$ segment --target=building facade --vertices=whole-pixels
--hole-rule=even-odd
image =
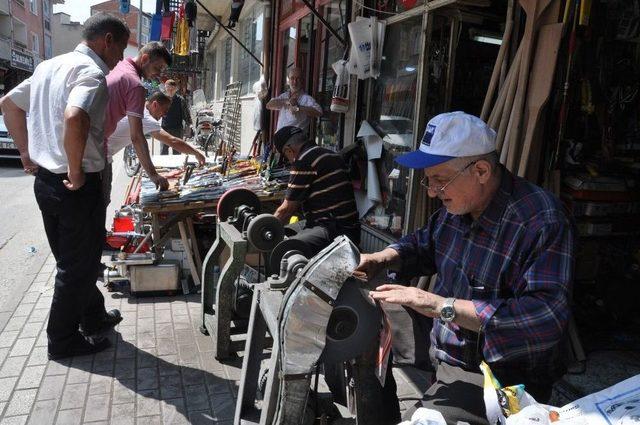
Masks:
[[[129,57],[136,56],[139,49],[138,40],[138,20],[140,16],[139,9],[133,5],[130,6],[130,10],[128,14],[122,14],[119,9],[119,0],[110,0],[90,6],[91,15],[101,12],[105,12],[122,18],[127,24],[131,32],[127,49],[125,49],[124,56]],[[148,43],[151,23],[151,15],[142,12],[142,27],[140,41],[141,46]]]
[[[52,4],[63,2],[59,0],[0,0],[0,93],[5,93],[30,75],[38,64],[43,60],[53,56],[53,40],[51,28],[52,12]]]
[[[71,16],[63,12],[58,12],[53,14],[51,25],[53,40],[53,55],[55,56],[73,51],[82,38],[83,25],[79,22],[69,20]]]

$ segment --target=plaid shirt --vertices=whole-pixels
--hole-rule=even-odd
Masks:
[[[473,301],[481,326],[481,333],[470,331],[435,318],[431,334],[430,358],[477,372],[480,359],[484,358],[494,371],[518,371],[523,381],[546,383],[558,377],[565,369],[558,357],[570,316],[569,300],[573,276],[574,228],[556,197],[540,188],[512,174],[503,168],[503,175],[498,191],[484,213],[475,221],[468,216],[449,214],[443,206],[430,218],[427,226],[391,245],[402,257],[401,274],[408,277],[438,273],[433,292],[442,296]]]

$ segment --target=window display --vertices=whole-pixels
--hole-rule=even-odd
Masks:
[[[383,139],[384,145],[383,154],[377,165],[379,178],[383,193],[382,202],[365,217],[365,223],[395,238],[401,235],[405,217],[409,176],[409,170],[399,166],[393,161],[396,156],[412,150],[416,138],[413,132],[413,126],[415,111],[417,80],[422,31],[422,17],[419,16],[387,27],[381,66],[381,75],[377,80],[373,80],[373,96],[369,117],[369,121]]]

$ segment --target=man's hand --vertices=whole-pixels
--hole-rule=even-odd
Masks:
[[[199,166],[204,166],[206,162],[206,158],[205,157],[201,152],[197,151],[195,154],[195,156],[199,164]]]
[[[299,106],[299,103],[298,103],[300,95],[299,96],[299,92],[298,92],[294,94],[292,93],[289,98],[288,102],[292,107]]]
[[[24,172],[28,174],[34,174],[38,171],[39,166],[32,161],[31,161],[30,157],[28,153],[27,153],[22,154],[21,152],[20,158],[21,156],[21,161],[23,166]]]
[[[71,191],[75,191],[80,189],[85,183],[85,175],[83,170],[79,172],[68,172],[68,180],[64,180],[63,182],[66,188]]]
[[[393,265],[399,259],[399,255],[397,251],[391,248],[386,248],[385,250],[370,254],[361,254],[360,258],[360,262],[353,275],[359,279],[368,280],[374,277],[384,269]]]
[[[156,186],[156,188],[158,188],[162,191],[164,191],[168,189],[169,185],[168,180],[164,177],[158,174],[157,174],[150,176],[150,180],[154,182]]]
[[[369,293],[374,300],[410,307],[419,313],[432,318],[440,317],[440,312],[445,298],[431,293],[418,288],[392,284],[386,284],[378,287]]]

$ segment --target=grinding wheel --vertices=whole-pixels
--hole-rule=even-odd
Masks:
[[[290,239],[292,238],[284,240],[274,247],[269,257],[269,271],[276,274],[279,272],[281,261],[285,254],[290,251],[299,251],[304,257],[310,258],[310,249],[306,242],[298,239]]]
[[[245,205],[253,209],[253,210],[257,215],[260,211],[260,201],[257,195],[253,192],[247,189],[241,188],[237,188],[226,191],[219,200],[217,206],[217,214],[220,220],[221,221],[225,221],[234,215],[235,209],[241,205]]]
[[[284,227],[278,218],[271,214],[261,214],[251,219],[247,228],[247,232],[246,233],[248,242],[257,250],[261,252],[271,251],[273,249],[284,239]]]
[[[339,293],[326,330],[326,344],[321,359],[327,363],[337,363],[350,360],[372,349],[378,339],[382,318],[380,310],[373,302],[369,300],[361,289],[361,283],[350,277],[343,285]]]

